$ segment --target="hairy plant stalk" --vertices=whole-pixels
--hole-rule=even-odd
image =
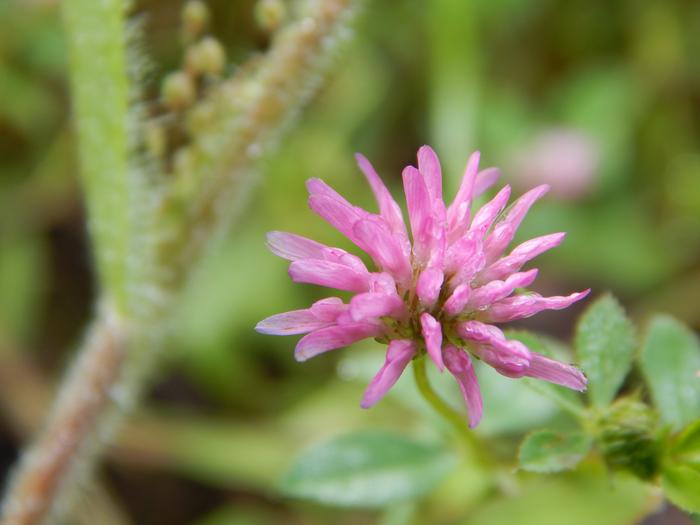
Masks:
[[[89,218],[105,305],[100,312],[64,383],[44,431],[24,455],[12,479],[3,504],[4,524],[31,525],[58,521],[68,507],[77,488],[84,483],[127,408],[133,405],[155,365],[168,331],[168,323],[175,298],[213,238],[227,229],[242,203],[257,162],[317,88],[337,42],[347,33],[346,26],[357,0],[313,0],[301,20],[285,29],[259,64],[254,79],[245,80],[247,96],[240,98],[235,87],[239,79],[226,80],[213,96],[220,105],[209,131],[194,136],[192,147],[198,154],[189,174],[203,190],[183,198],[176,180],[170,181],[148,172],[149,166],[139,163],[137,146],[128,139],[134,127],[127,115],[94,113],[96,105],[106,106],[92,83],[101,66],[90,62],[105,62],[89,45],[101,44],[113,58],[101,75],[126,76],[119,46],[126,46],[125,25],[120,19],[124,5],[119,1],[65,0],[68,30],[87,32],[73,35],[73,80],[83,169]],[[113,164],[99,149],[115,148]],[[112,18],[109,24],[98,23],[100,11]],[[120,88],[120,101],[130,96]],[[94,32],[110,33],[100,39]],[[101,144],[95,144],[94,135],[101,137]],[[86,81],[93,89],[81,87]]]
[[[67,477],[77,478],[80,470],[89,468],[89,457],[99,446],[99,442],[105,440],[117,415],[113,408],[119,404],[120,393],[115,388],[124,378],[127,362],[128,335],[124,321],[117,316],[112,309],[105,308],[88,334],[81,354],[68,375],[43,432],[27,454],[23,458],[11,483],[3,511],[4,523],[10,525],[26,525],[44,522],[64,500],[70,487],[65,481]],[[113,417],[104,417],[109,412]]]

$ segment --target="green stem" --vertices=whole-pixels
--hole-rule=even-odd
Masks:
[[[430,384],[427,376],[425,363],[426,359],[424,355],[414,359],[413,364],[414,378],[419,391],[428,404],[446,420],[451,424],[476,458],[484,460],[485,456],[483,447],[475,434],[469,430],[467,423],[463,415],[462,415],[452,408],[437,394]]]

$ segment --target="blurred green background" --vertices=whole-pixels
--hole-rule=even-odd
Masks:
[[[631,480],[610,481],[596,461],[585,463],[577,473],[550,477],[510,474],[498,495],[487,489],[477,470],[466,462],[428,498],[381,510],[340,510],[285,499],[274,489],[298,451],[324,437],[360,427],[392,429],[431,439],[444,430],[417,398],[407,377],[390,397],[369,412],[358,409],[364,385],[382,356],[382,346],[372,342],[325,355],[302,365],[293,360],[293,339],[265,337],[252,331],[256,321],[279,311],[302,308],[323,295],[320,289],[290,283],[284,263],[265,250],[264,232],[280,228],[352,250],[347,242],[306,208],[305,178],[322,177],[356,204],[374,210],[371,195],[354,163],[353,152],[365,153],[399,198],[400,173],[420,145],[430,143],[442,158],[448,191],[454,191],[471,150],[481,149],[483,166],[501,166],[503,180],[521,191],[543,181],[552,184],[553,192],[530,213],[519,233],[520,240],[552,231],[568,231],[564,245],[536,261],[542,272],[535,289],[547,295],[592,287],[595,295],[612,290],[639,322],[655,310],[670,313],[697,329],[700,325],[700,3],[688,1],[522,0],[368,1],[354,33],[325,86],[274,155],[263,162],[260,181],[234,231],[204,265],[182,300],[168,358],[143,406],[110,452],[94,496],[84,498],[93,523],[232,525],[287,524],[483,524],[638,523],[655,504],[654,495]],[[91,314],[95,290],[76,172],[75,146],[70,124],[66,53],[57,1],[0,0],[0,466],[6,475],[24,440],[41,420],[53,390]],[[484,375],[485,419],[479,430],[515,466],[515,445],[522,433],[559,417],[551,403],[510,382]],[[160,79],[183,60],[179,29],[180,1],[150,0],[134,2],[146,28],[144,46],[155,65],[149,89],[155,101]],[[213,34],[223,42],[234,67],[267,47],[269,36],[255,24],[253,1],[212,0]],[[567,340],[580,307],[542,315],[522,325]],[[687,523],[672,512],[657,523]]]

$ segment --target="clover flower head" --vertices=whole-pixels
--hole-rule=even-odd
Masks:
[[[290,260],[289,273],[294,282],[310,283],[355,294],[347,304],[337,297],[325,298],[304,309],[274,315],[257,324],[258,332],[274,335],[306,334],[296,345],[295,357],[299,362],[369,337],[388,344],[385,362],[366,390],[360,406],[368,409],[385,395],[413,359],[426,353],[440,371],[447,369],[455,378],[465,399],[471,428],[482,419],[482,399],[472,360],[476,357],[509,378],[534,377],[581,391],[586,389],[586,378],[576,367],[550,359],[527,348],[521,341],[509,340],[495,324],[525,318],[547,309],[563,309],[586,296],[589,290],[565,296],[546,297],[518,291],[533,284],[538,270],[520,271],[529,260],[561,243],[564,233],[550,234],[524,242],[504,255],[528,209],[549,190],[546,185],[535,187],[506,208],[511,192],[507,185],[479,210],[472,210],[473,200],[494,184],[500,173],[492,168],[478,172],[479,152],[470,155],[461,185],[451,206],[443,201],[441,168],[435,152],[426,145],[418,150],[417,167],[407,165],[402,174],[411,234],[410,238],[401,209],[366,158],[358,154],[356,159],[378,202],[378,215],[352,205],[319,178],[308,180],[309,207],[369,255],[376,267],[373,272],[355,255],[291,233],[269,232],[268,245],[277,256]]]

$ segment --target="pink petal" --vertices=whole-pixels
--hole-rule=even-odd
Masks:
[[[446,344],[443,351],[445,363],[446,367],[456,379],[468,410],[469,422],[469,427],[472,428],[476,427],[482,418],[483,410],[483,403],[477,378],[472,362],[467,352],[461,350],[450,344]]]
[[[369,286],[369,273],[359,271],[337,263],[312,259],[300,260],[292,262],[289,268],[289,274],[294,282],[314,284],[331,288],[355,292],[364,292],[368,290]]]
[[[538,237],[527,241],[519,245],[507,256],[500,259],[484,270],[478,277],[479,282],[486,282],[497,279],[501,279],[506,276],[519,270],[527,262],[544,252],[559,245],[563,240],[566,234],[561,232]]]
[[[255,330],[260,333],[270,335],[292,335],[310,332],[333,324],[333,322],[319,319],[308,309],[285,312],[271,316],[261,321],[256,325]]]
[[[452,316],[456,316],[463,311],[468,301],[471,294],[471,286],[468,284],[461,284],[454,289],[454,290],[443,306],[443,310],[448,314]]]
[[[439,296],[444,277],[443,272],[436,268],[429,268],[420,272],[416,286],[416,293],[422,304],[429,309],[434,306]]]
[[[384,365],[372,380],[365,392],[361,403],[361,407],[367,409],[377,403],[393,386],[399,378],[408,364],[414,356],[417,350],[416,345],[412,340],[392,340],[389,344]]]
[[[341,299],[336,297],[330,297],[328,298],[322,299],[312,304],[310,308],[311,311],[316,318],[323,321],[335,322],[341,314],[345,313],[349,309],[349,305],[343,303]]]
[[[526,287],[532,284],[536,278],[538,273],[538,269],[533,269],[526,272],[512,274],[504,281],[498,280],[492,281],[487,284],[473,290],[473,292],[468,302],[468,308],[477,310],[511,295],[515,289]]]
[[[477,174],[473,192],[473,197],[476,198],[481,195],[497,182],[500,176],[500,170],[496,168],[487,168]]]
[[[429,355],[441,373],[444,369],[444,365],[442,355],[442,332],[441,327],[437,320],[428,313],[426,312],[420,315],[422,334],[426,345],[426,349]]]
[[[412,273],[410,262],[399,241],[388,229],[385,224],[370,220],[360,220],[353,226],[353,235],[366,247],[365,249],[380,268],[387,271],[399,282],[407,285],[410,281]]]
[[[355,323],[339,326],[333,326],[319,329],[306,335],[297,343],[295,351],[295,358],[299,361],[304,361],[324,352],[346,346],[360,340],[370,337],[376,337],[383,333],[383,327],[377,324],[367,323]]]
[[[529,294],[516,296],[507,298],[492,304],[488,309],[483,312],[483,318],[489,322],[505,322],[529,317],[538,313],[544,310],[558,310],[566,308],[572,304],[586,297],[589,293],[590,289],[566,296],[543,297],[538,294]]]
[[[424,179],[418,170],[412,166],[407,166],[403,171],[403,181],[410,223],[413,237],[413,251],[418,264],[422,266],[428,261],[430,254],[431,235],[433,227],[432,222],[432,208],[430,195]]]
[[[267,233],[267,244],[270,250],[276,255],[285,259],[292,261],[300,259],[323,259],[323,249],[326,248],[323,244],[317,242],[295,234],[278,231],[272,231]]]
[[[362,272],[368,271],[361,259],[339,248],[329,247],[317,242],[295,234],[284,232],[274,231],[267,234],[268,245],[272,252],[281,257],[292,261],[303,259],[316,259],[339,263]]]
[[[392,295],[397,294],[397,287],[394,278],[389,274],[385,272],[374,272],[370,274],[370,292],[387,294]]]
[[[501,256],[514,237],[517,229],[532,205],[549,190],[549,185],[541,185],[531,190],[515,201],[504,219],[497,224],[486,240],[485,245],[486,260],[490,262]]]
[[[532,357],[526,376],[544,380],[553,383],[564,386],[573,390],[582,391],[586,390],[587,378],[579,369],[572,365],[568,365],[546,357],[532,351]]]
[[[474,186],[477,173],[480,156],[480,152],[476,151],[470,156],[459,188],[454,200],[447,210],[447,219],[450,241],[456,240],[467,230],[470,211],[472,200],[474,196]]]
[[[506,205],[510,196],[511,191],[510,186],[505,185],[494,198],[479,209],[471,223],[469,230],[483,236],[491,226]]]
[[[365,176],[372,189],[380,209],[380,214],[389,226],[390,230],[407,246],[406,254],[408,255],[410,248],[408,241],[408,236],[400,207],[393,198],[389,191],[380,178],[369,161],[362,155],[358,153],[355,156],[359,167]]]
[[[445,272],[451,275],[449,279],[450,288],[454,288],[459,285],[469,283],[479,271],[483,269],[485,262],[480,234],[470,232],[451,246],[447,252],[445,266]]]
[[[432,200],[442,200],[442,179],[440,162],[435,152],[430,146],[424,145],[418,151],[417,157],[418,163],[418,169],[425,181]]]
[[[521,377],[526,374],[529,365],[531,354],[527,348],[518,341],[508,341],[502,332],[497,327],[476,321],[466,321],[456,326],[458,335],[466,340],[476,343],[470,346],[470,350],[481,359],[494,368],[500,373],[509,377]]]
[[[354,322],[364,321],[368,319],[389,316],[396,318],[400,318],[406,316],[406,308],[404,302],[400,299],[396,293],[392,295],[381,293],[373,293],[372,292],[355,295],[350,302],[350,315]]]

